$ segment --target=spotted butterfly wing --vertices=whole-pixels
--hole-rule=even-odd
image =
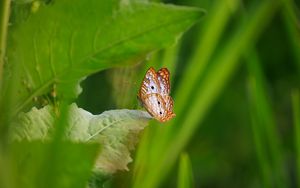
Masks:
[[[172,98],[169,96],[165,96],[164,99],[166,101],[165,108],[166,108],[169,113],[170,111],[170,116],[171,114],[175,115],[173,112],[173,103],[174,103]]]
[[[169,73],[168,69],[164,68],[160,69],[157,73],[154,68],[150,67],[147,71],[140,88],[138,96],[143,105],[148,112],[156,119],[161,122],[163,122],[167,121],[175,116],[173,112],[173,101],[171,97],[169,96],[170,90],[170,84],[169,77],[170,73]]]
[[[160,120],[161,119],[166,116],[167,111],[164,109],[166,109],[166,105],[164,100],[162,96],[157,93],[152,93],[154,94],[149,94],[144,98],[143,102],[144,106],[149,113],[155,118]]]
[[[157,72],[159,84],[161,92],[161,94],[165,95],[169,95],[170,93],[170,74],[167,68],[162,68]]]
[[[156,71],[152,68],[153,67],[149,68],[145,75],[141,86],[139,92],[138,97],[139,95],[140,99],[144,97],[148,94],[155,93],[159,93],[160,91],[159,81],[158,80]]]

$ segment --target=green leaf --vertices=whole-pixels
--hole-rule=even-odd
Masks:
[[[117,1],[105,0],[101,1],[95,0],[86,1],[82,0],[59,0],[46,5],[41,3],[32,10],[28,11],[23,4],[13,6],[12,25],[9,29],[8,44],[8,65],[6,71],[6,78],[9,79],[9,66],[21,66],[21,72],[16,79],[18,79],[17,87],[19,90],[15,97],[17,98],[16,111],[32,106],[33,100],[37,97],[51,92],[53,96],[70,99],[75,98],[80,92],[79,82],[85,77],[103,69],[135,63],[141,60],[149,53],[155,50],[166,47],[171,44],[189,27],[203,15],[203,11],[199,9],[152,3],[129,1]],[[25,9],[27,10],[27,14],[21,12]]]
[[[128,170],[127,165],[131,161],[130,152],[134,147],[137,142],[140,131],[144,129],[151,117],[147,112],[135,110],[126,110],[128,109],[106,111],[99,115],[94,115],[80,108],[79,108],[74,104],[70,106],[68,123],[65,134],[65,139],[75,142],[82,143],[99,143],[102,147],[101,152],[97,160],[95,170],[99,171],[105,174],[111,174],[119,170]],[[12,126],[11,135],[11,139],[21,141],[26,140],[30,141],[37,140],[50,140],[53,136],[54,131],[53,122],[54,124],[56,114],[51,106],[48,105],[41,109],[34,108],[27,113],[21,113],[17,121]]]

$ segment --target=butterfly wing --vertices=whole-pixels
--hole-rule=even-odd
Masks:
[[[156,93],[152,93],[154,94],[149,94],[145,96],[143,103],[144,103],[144,106],[149,113],[156,119],[160,121],[162,121],[161,119],[167,115],[167,113],[164,98],[163,100],[162,96]]]
[[[169,95],[170,93],[170,73],[167,68],[161,68],[157,73],[158,80],[160,88],[161,94],[164,95]]]
[[[164,97],[165,103],[165,107],[167,112],[164,118],[164,121],[169,121],[167,120],[171,119],[177,115],[173,112],[173,103],[174,103],[172,98],[170,96],[166,96]]]
[[[142,82],[139,92],[139,98],[142,99],[146,96],[146,95],[154,93],[160,93],[160,87],[157,74],[153,67],[149,68]]]

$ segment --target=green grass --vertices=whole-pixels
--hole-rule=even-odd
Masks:
[[[176,120],[171,121],[170,125],[166,125],[168,130],[161,130],[151,138],[151,145],[158,145],[149,151],[156,160],[149,160],[142,162],[149,167],[148,172],[137,180],[135,178],[135,187],[156,187],[169,172],[171,168],[175,163],[180,152],[185,146],[193,135],[201,121],[202,121],[209,109],[225,86],[225,85],[236,69],[239,63],[239,59],[247,49],[246,47],[253,44],[264,27],[271,19],[277,8],[272,2],[266,1],[259,4],[238,27],[224,47],[213,60],[213,66],[207,70],[200,83],[196,83],[198,72],[194,71],[188,72],[193,68],[188,68],[184,75],[184,80],[175,93],[180,92],[174,96],[176,103],[174,112],[178,113]],[[196,62],[189,62],[190,66],[198,70],[197,66],[195,67]],[[224,25],[222,21],[216,24]],[[221,4],[216,4],[216,6],[225,6]],[[194,54],[200,54],[197,50]],[[205,58],[206,54],[201,53]],[[157,168],[152,169],[153,165]],[[199,66],[201,71],[201,63]],[[181,95],[180,93],[186,93]]]

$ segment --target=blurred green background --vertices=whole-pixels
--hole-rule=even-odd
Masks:
[[[172,88],[171,94],[174,98],[176,117],[168,123],[162,124],[153,121],[143,135],[142,141],[139,145],[129,172],[120,172],[106,185],[110,187],[190,187],[182,181],[193,182],[191,187],[200,187],[206,188],[217,187],[299,187],[299,143],[299,109],[300,55],[299,3],[291,0],[273,1],[246,1],[230,0],[226,1],[196,0],[170,0],[165,3],[199,7],[204,8],[207,12],[206,16],[183,36],[176,45],[153,54],[148,59],[133,67],[103,71],[89,77],[82,83],[83,91],[78,100],[80,106],[94,113],[99,113],[107,109],[122,108],[135,109],[139,106],[135,96],[146,69],[151,66],[158,68],[166,66],[171,70]],[[181,163],[188,163],[187,168],[181,167]],[[184,180],[185,176],[192,180]],[[184,157],[179,157],[184,152]]]

